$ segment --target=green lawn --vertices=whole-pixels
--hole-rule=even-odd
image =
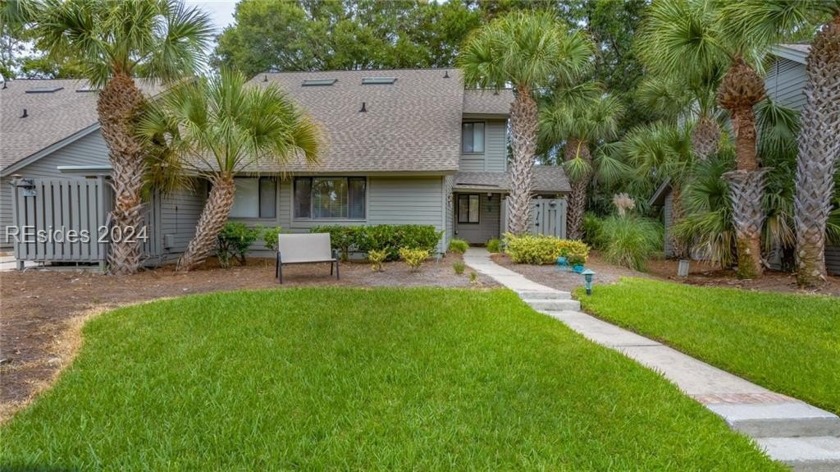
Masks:
[[[79,357],[54,388],[0,430],[0,469],[236,470],[320,469],[505,470],[785,470],[752,447],[749,440],[730,431],[723,422],[658,376],[616,353],[585,341],[558,322],[528,309],[512,292],[427,289],[352,289],[324,288],[201,295],[122,309],[92,320],[84,329],[85,344]]]
[[[584,308],[599,317],[663,342],[714,365],[778,392],[793,396],[840,414],[840,298],[744,291],[735,289],[713,288],[629,278],[614,285],[596,287],[591,297],[577,292]]]

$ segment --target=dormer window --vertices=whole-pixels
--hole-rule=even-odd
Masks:
[[[467,154],[473,154],[484,153],[485,145],[485,123],[481,122],[466,122],[462,124],[462,153]]]

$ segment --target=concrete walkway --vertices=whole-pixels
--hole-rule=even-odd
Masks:
[[[470,248],[464,256],[465,264],[518,293],[522,299],[536,310],[554,318],[596,343],[615,350],[651,369],[660,373],[684,392],[724,419],[730,427],[751,437],[774,459],[787,464],[797,471],[823,472],[840,470],[840,417],[790,397],[776,393],[674,350],[662,344],[600,320],[581,312],[579,302],[571,299],[570,294],[531,281],[519,274],[495,264],[485,249]]]

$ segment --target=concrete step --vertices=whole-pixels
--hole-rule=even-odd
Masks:
[[[580,301],[569,299],[533,299],[527,298],[522,300],[536,310],[557,311],[580,311]]]
[[[802,402],[796,402],[792,402],[769,404],[710,404],[705,406],[715,413],[724,418],[731,428],[755,438],[813,437],[830,436],[840,437],[840,418],[833,414]]]
[[[840,438],[832,436],[822,436],[824,437],[782,438],[760,438],[756,440],[757,444],[773,459],[781,462],[789,466],[796,472],[835,472],[840,471]]]
[[[521,291],[517,293],[522,299],[533,300],[546,300],[567,299],[571,299],[571,295],[569,292],[557,291],[550,292],[530,291]]]

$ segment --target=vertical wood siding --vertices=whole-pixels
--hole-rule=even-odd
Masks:
[[[15,173],[28,178],[75,178],[58,172],[57,166],[109,165],[107,148],[99,130],[94,132],[24,167]],[[12,190],[9,177],[5,177],[0,180],[0,247],[10,248],[12,243],[6,243],[5,227],[12,225]]]

